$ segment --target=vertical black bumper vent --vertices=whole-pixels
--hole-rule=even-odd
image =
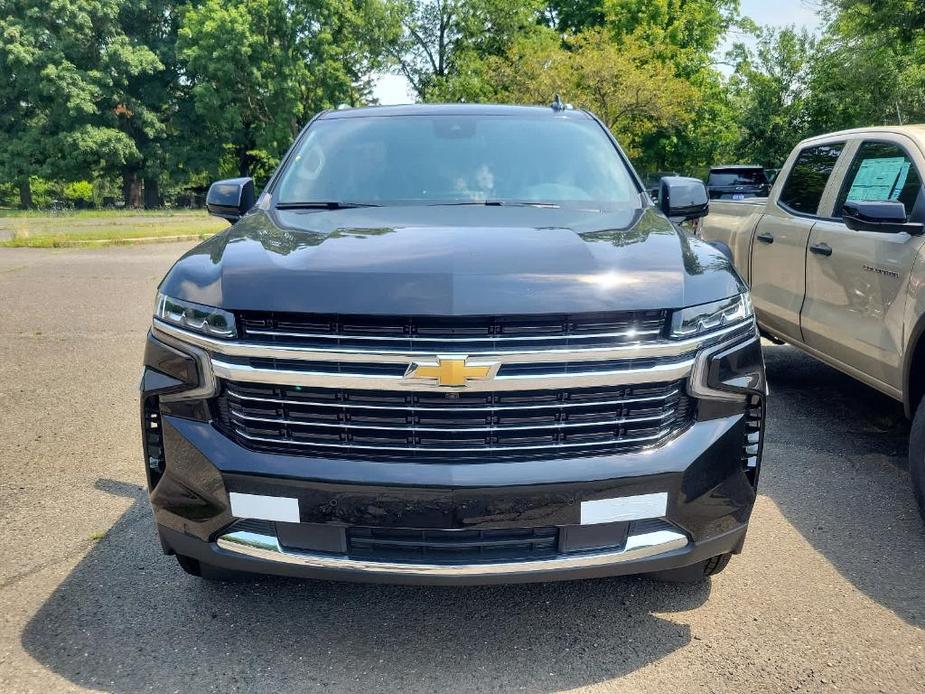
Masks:
[[[757,485],[763,444],[764,405],[762,397],[755,395],[750,395],[748,399],[745,424],[745,439],[743,449],[742,463],[748,477],[753,486]]]
[[[165,469],[165,460],[163,442],[161,417],[156,396],[144,399],[143,406],[143,447],[149,480],[149,487],[153,489]]]

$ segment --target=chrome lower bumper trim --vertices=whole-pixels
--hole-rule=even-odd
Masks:
[[[550,559],[529,561],[450,565],[440,564],[417,564],[360,560],[344,557],[283,549],[275,536],[242,531],[229,533],[220,537],[216,542],[221,549],[232,553],[275,562],[298,565],[314,569],[350,571],[376,575],[391,575],[449,577],[471,577],[513,574],[525,575],[552,571],[600,567],[649,558],[683,548],[689,543],[682,533],[664,530],[629,536],[624,547],[621,551],[602,551],[560,556]]]

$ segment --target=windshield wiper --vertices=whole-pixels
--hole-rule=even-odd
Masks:
[[[277,204],[275,208],[285,210],[312,209],[321,209],[332,210],[349,209],[367,207],[381,207],[376,203],[372,203],[345,201],[303,201],[299,202],[282,202]]]
[[[484,200],[452,201],[430,203],[430,206],[499,206],[522,207],[558,208],[561,206],[555,203],[542,201],[527,201],[507,200],[488,199]]]

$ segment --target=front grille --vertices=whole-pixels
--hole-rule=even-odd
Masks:
[[[664,335],[667,318],[666,310],[607,313],[503,316],[437,317],[352,316],[244,311],[236,315],[244,339],[251,343],[323,348],[347,348],[374,351],[464,351],[468,353],[505,350],[584,348],[636,343],[641,340],[655,340]]]
[[[410,392],[349,390],[270,385],[224,381],[217,403],[217,420],[222,428],[244,446],[258,450],[327,457],[407,458],[468,458],[483,459],[521,457],[547,458],[629,451],[658,445],[688,425],[692,416],[684,381],[558,390],[495,392]]]
[[[347,545],[349,558],[394,562],[446,564],[473,564],[503,561],[536,560],[556,557],[558,542],[558,529],[554,527],[476,530],[404,529],[357,527],[349,527],[347,531]]]

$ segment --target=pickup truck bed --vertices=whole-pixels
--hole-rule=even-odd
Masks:
[[[764,213],[769,198],[750,198],[742,201],[723,201],[713,200],[710,204],[710,213],[702,222],[702,237],[708,240],[721,242],[727,245],[732,252],[735,265],[744,279],[748,280],[751,251],[752,234],[760,218]]]

